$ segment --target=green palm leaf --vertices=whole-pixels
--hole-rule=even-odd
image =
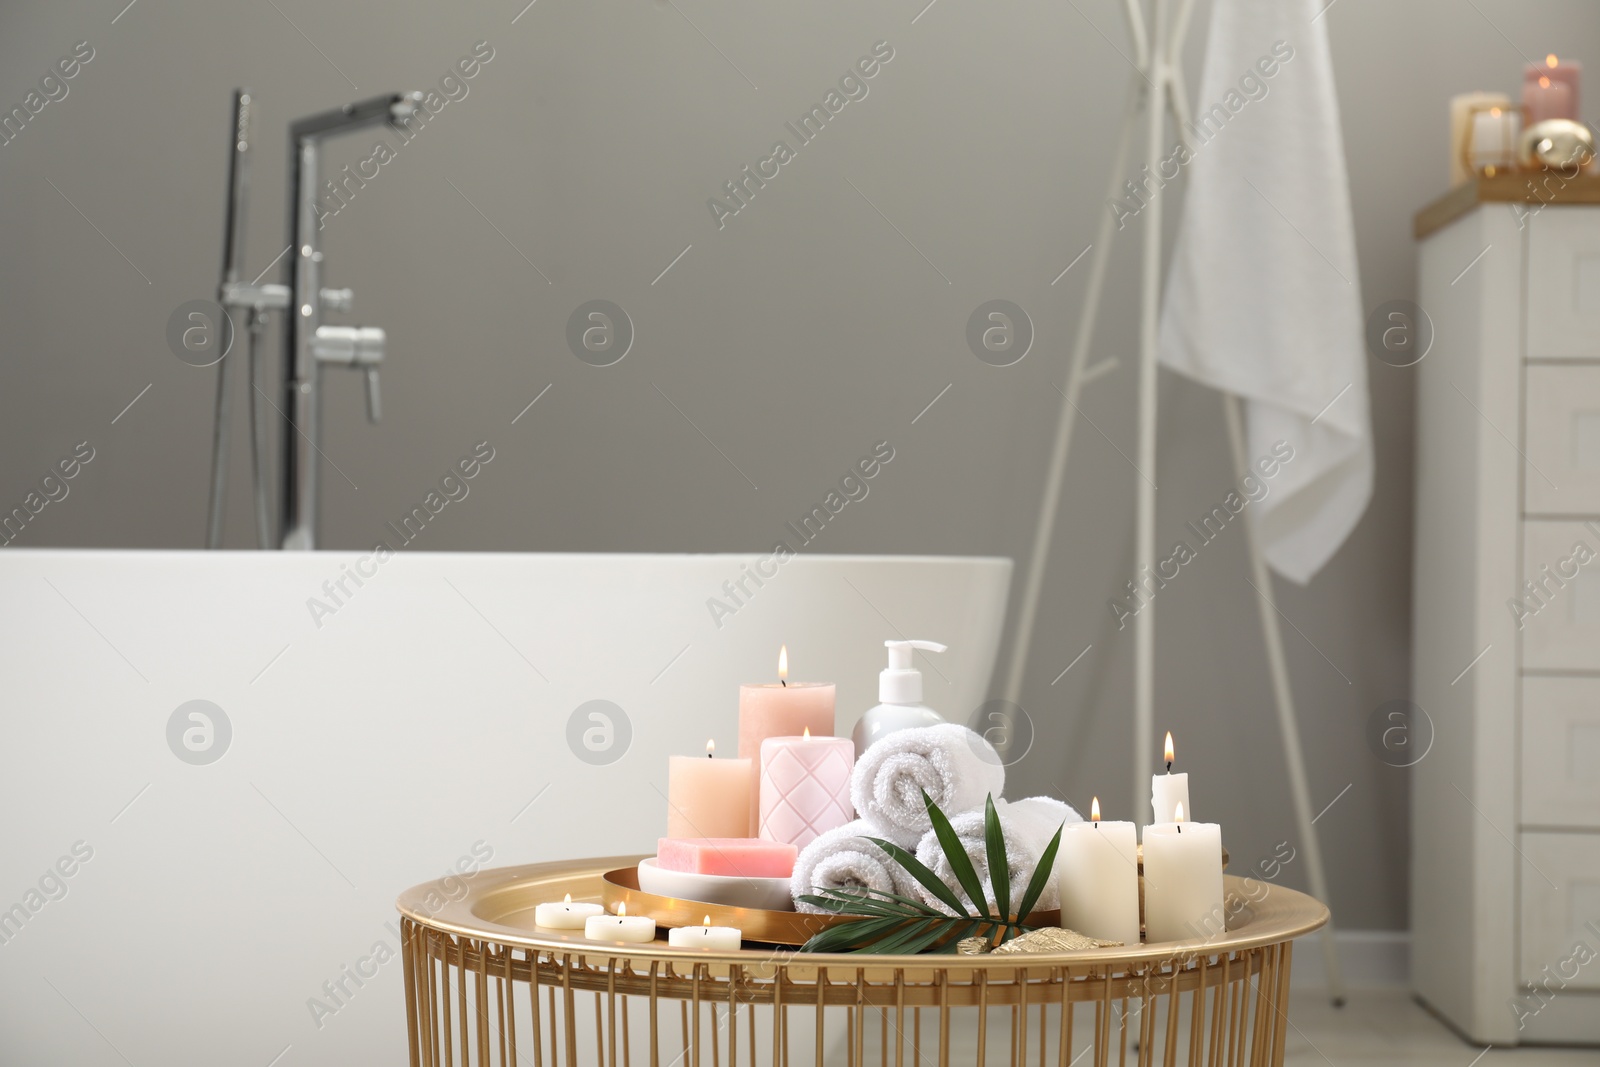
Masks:
[[[1062,833],[1059,828],[1044,852],[1018,904],[1016,919],[1009,912],[1012,894],[1003,833],[992,797],[987,798],[985,812],[985,847],[993,896],[999,915],[992,914],[981,879],[948,818],[924,791],[923,798],[938,842],[955,878],[975,907],[975,915],[955,890],[906,849],[887,840],[867,837],[952,914],[948,914],[923,901],[900,894],[862,887],[840,888],[820,887],[796,899],[849,921],[832,924],[801,945],[801,951],[880,954],[955,953],[961,940],[979,934],[999,944],[1031,929],[1022,922],[1033,909],[1052,875]]]
[[[1032,911],[1053,873],[1054,862],[1059,846],[1064,828],[1064,824],[1057,831],[1042,854],[1018,909],[1018,920],[1025,920]]]
[[[992,795],[986,796],[985,817],[985,843],[989,873],[999,917],[1006,918],[1010,916],[1010,892],[1009,865],[1006,854],[1004,837]]]
[[[972,902],[978,915],[992,919],[981,883],[971,862],[949,820],[924,789],[922,794],[933,829],[955,877]],[[956,908],[959,913],[965,909]]]
[[[958,915],[965,916],[969,914],[959,897],[931,870],[905,849],[891,842],[871,837],[864,838],[881,848],[936,898],[947,905]],[[965,854],[957,844],[957,850],[965,862]]]

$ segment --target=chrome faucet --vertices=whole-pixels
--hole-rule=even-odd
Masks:
[[[387,338],[377,327],[322,324],[323,311],[349,311],[352,301],[352,290],[321,287],[320,221],[317,208],[320,153],[323,139],[379,123],[401,126],[415,114],[423,95],[418,92],[386,94],[299,119],[290,124],[288,284],[242,282],[244,221],[253,96],[244,88],[234,94],[230,183],[224,239],[224,260],[218,298],[231,323],[244,322],[251,395],[250,413],[257,536],[261,548],[310,549],[316,546],[319,507],[321,426],[320,391],[323,366],[332,364],[362,371],[366,379],[367,417],[374,423],[380,418],[379,373]],[[274,539],[268,512],[264,402],[270,402],[263,385],[259,348],[269,312],[284,311],[279,487],[279,517]],[[224,355],[219,368],[207,547],[219,548],[226,480],[231,364]]]

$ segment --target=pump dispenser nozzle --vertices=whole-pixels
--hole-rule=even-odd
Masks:
[[[928,652],[946,652],[948,646],[936,642],[921,640],[885,640],[890,665],[880,673],[879,692],[880,703],[865,713],[854,728],[853,737],[858,759],[874,741],[898,730],[936,725],[943,721],[936,711],[921,704],[923,694],[922,673],[913,666],[914,651],[919,649]]]
[[[879,699],[881,703],[904,704],[919,704],[922,698],[922,673],[913,667],[913,650],[918,649],[930,652],[945,652],[949,646],[936,642],[921,640],[885,640],[885,646],[888,650],[889,667],[880,673]]]

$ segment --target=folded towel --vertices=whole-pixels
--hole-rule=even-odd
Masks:
[[[995,800],[996,810],[1005,839],[1012,907],[1017,905],[1033,876],[1045,848],[1063,822],[1080,822],[1082,818],[1071,807],[1051,797],[1035,797],[1013,802]],[[983,886],[988,903],[994,904],[985,837],[985,811],[982,807],[951,816],[950,821]],[[915,856],[965,901],[965,895],[950,866],[935,832],[930,828],[917,845]],[[1054,878],[1049,878],[1036,905],[1036,911],[1059,908],[1058,888]],[[918,883],[915,896],[941,911],[950,909]]]
[[[909,850],[915,842],[905,836],[886,833],[864,820],[859,819],[825,832],[813,840],[800,851],[791,881],[791,891],[796,900],[796,909],[802,912],[819,913],[825,910],[798,900],[801,895],[813,893],[817,888],[850,889],[863,888],[913,897],[917,883],[877,845],[864,839],[868,836],[893,841]]]
[[[946,723],[897,731],[873,743],[857,760],[850,785],[856,813],[873,824],[918,838],[931,828],[922,796],[924,789],[939,808],[948,814],[980,808],[988,795],[1001,796],[1004,784],[1004,766],[998,754],[988,740],[963,725]]]

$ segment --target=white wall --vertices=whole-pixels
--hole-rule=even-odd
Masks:
[[[260,269],[282,248],[282,128],[289,117],[383,90],[432,86],[479,39],[495,49],[465,99],[451,105],[327,226],[328,283],[355,287],[360,320],[389,329],[383,425],[362,423],[358,380],[332,376],[324,451],[350,479],[325,471],[326,543],[347,548],[370,543],[476,440],[490,439],[503,457],[417,544],[432,549],[751,551],[767,547],[878,439],[891,440],[899,457],[808,551],[1025,554],[1085,270],[1056,275],[1092,240],[1127,66],[1114,3],[983,3],[912,0],[756,5],[710,0],[598,3],[540,0],[513,22],[521,3],[208,5],[144,1],[131,7],[74,2],[9,5],[0,17],[0,102],[11,107],[76,41],[89,40],[96,56],[0,155],[0,313],[7,349],[0,409],[0,500],[8,507],[79,440],[92,441],[98,458],[24,533],[19,545],[184,546],[201,542],[213,374],[178,362],[163,339],[171,310],[214,289],[220,234],[229,89],[247,83],[259,96],[261,127],[249,260]],[[1413,383],[1408,372],[1371,366],[1378,467],[1374,503],[1348,545],[1308,588],[1279,587],[1316,802],[1340,801],[1323,819],[1337,919],[1351,928],[1405,926],[1406,778],[1367,751],[1362,728],[1376,705],[1407,693]],[[1410,214],[1444,187],[1445,98],[1469,87],[1513,88],[1522,59],[1550,51],[1600,61],[1600,11],[1580,2],[1338,0],[1327,12],[1344,115],[1366,308],[1414,292]],[[1013,775],[1023,792],[1101,793],[1125,816],[1132,631],[1116,633],[1105,601],[1130,575],[1132,408],[1136,262],[1125,248],[1115,262],[1097,354],[1123,364],[1090,389],[1080,432],[1025,700],[1039,737]],[[1159,602],[1158,718],[1180,737],[1200,811],[1229,825],[1228,844],[1243,866],[1294,834],[1240,540],[1219,540]],[[1216,396],[1164,378],[1158,539],[1210,506],[1230,481]],[[895,50],[869,89],[719,233],[705,203],[881,39]],[[981,365],[963,341],[969,312],[995,296],[1022,304],[1038,328],[1033,352],[1010,369]],[[595,297],[623,305],[638,329],[632,353],[606,370],[580,363],[563,341],[568,314]],[[241,436],[228,540],[249,543]],[[342,163],[369,154],[370,133],[337,150]],[[1188,61],[1198,75],[1203,4]]]

